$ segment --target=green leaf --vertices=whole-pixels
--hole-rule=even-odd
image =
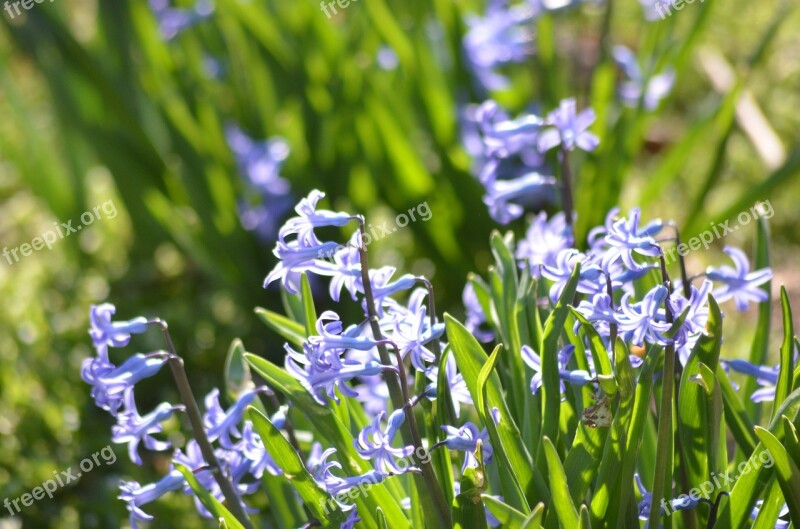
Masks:
[[[549,472],[549,479],[551,486],[552,499],[551,508],[555,510],[561,529],[574,529],[580,525],[578,513],[570,495],[566,476],[557,452],[550,439],[546,435],[543,439],[544,452]]]
[[[317,316],[311,289],[307,274],[305,272],[301,274],[301,295],[305,325],[305,328],[307,336],[311,336],[317,334],[315,327]]]
[[[491,495],[483,495],[482,499],[484,504],[495,518],[500,522],[501,526],[506,529],[521,529],[527,518],[523,513]]]
[[[522,527],[522,529],[539,529],[542,525],[543,520],[545,511],[545,504],[540,502],[534,508]]]
[[[785,286],[781,285],[781,300],[784,332],[783,341],[780,350],[780,369],[777,382],[775,389],[775,398],[773,402],[773,419],[778,409],[792,390],[793,364],[794,351],[793,344],[793,340],[794,332],[791,307]]]
[[[578,263],[570,276],[555,307],[545,322],[542,340],[538,351],[541,359],[542,387],[542,435],[554,440],[558,437],[559,416],[561,403],[560,382],[560,376],[558,362],[558,338],[564,327],[569,311],[568,307],[575,295],[580,275],[580,264]]]
[[[344,425],[331,408],[318,403],[295,378],[282,369],[265,359],[249,353],[245,353],[245,358],[256,372],[265,379],[274,390],[286,396],[305,417],[316,431],[337,450],[337,455],[345,473],[349,475],[362,475],[373,468],[362,459],[354,447],[354,439],[348,427]],[[362,523],[370,527],[377,527],[375,513],[378,506],[382,507],[392,527],[409,527],[408,521],[397,500],[390,495],[384,483],[371,487],[369,495],[358,496],[357,503],[363,506]]]
[[[323,527],[330,527],[345,520],[345,516],[338,504],[332,496],[316,482],[308,471],[298,453],[266,416],[253,407],[248,407],[247,416],[252,422],[255,430],[261,438],[267,451],[284,473],[284,475],[294,487],[312,516],[321,522]]]
[[[509,504],[527,513],[529,502],[542,500],[546,501],[549,497],[545,483],[531,463],[531,458],[505,401],[498,375],[492,372],[486,383],[486,401],[483,408],[477,408],[479,416],[491,435],[493,435],[492,418],[486,411],[497,407],[500,415],[500,421],[496,428],[497,439],[491,439],[499,469],[503,494]],[[488,357],[478,342],[466,328],[449,314],[445,314],[446,330],[449,341],[469,392],[475,402],[482,402],[484,398],[479,383],[480,370],[488,362]],[[524,497],[520,497],[520,490],[524,491]]]
[[[749,361],[756,365],[762,365],[766,363],[769,350],[769,345],[772,301],[771,288],[772,281],[770,280],[759,288],[765,293],[766,299],[758,305],[758,320],[749,355]],[[765,217],[758,217],[756,247],[754,261],[754,269],[770,268],[769,223]],[[746,377],[741,388],[741,395],[751,395],[758,387],[758,380],[753,377]],[[748,412],[750,421],[757,419],[756,413],[761,410],[758,404],[748,399],[743,408]],[[755,446],[755,438],[750,427],[749,432],[753,440],[753,446]],[[726,420],[731,421],[726,413]]]
[[[253,386],[249,365],[244,358],[245,350],[242,341],[238,338],[233,340],[230,346],[226,357],[225,368],[225,383],[228,396],[234,399],[244,391]]]
[[[307,338],[305,331],[304,326],[278,313],[259,307],[255,309],[256,316],[260,319],[271,329],[279,334],[291,344],[300,347]]]
[[[230,529],[244,529],[244,526],[203,486],[199,482],[191,469],[177,462],[173,462],[176,469],[183,475],[190,487],[197,497],[206,508],[211,513],[213,517],[227,524]]]
[[[729,427],[738,446],[742,451],[746,459],[749,458],[755,449],[757,442],[753,432],[754,426],[745,409],[738,394],[733,388],[728,376],[724,371],[722,366],[717,366],[717,384],[720,388],[724,406],[725,422]]]
[[[758,437],[772,456],[778,481],[784,494],[784,498],[788,507],[791,520],[796,527],[800,522],[800,470],[796,464],[792,461],[787,452],[778,439],[766,429],[757,426],[754,431]]]

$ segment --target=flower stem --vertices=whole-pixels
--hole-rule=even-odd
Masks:
[[[167,323],[159,318],[148,322],[149,324],[156,325],[161,329],[170,355],[168,362],[181,399],[184,405],[196,440],[203,456],[226,501],[228,508],[236,519],[247,529],[254,529],[247,515],[240,497],[235,490],[231,481],[225,476],[204,429],[201,415],[184,368],[183,360],[177,354],[169,333]]]
[[[561,167],[561,191],[562,205],[566,219],[566,223],[572,233],[573,237],[575,236],[573,228],[573,197],[571,181],[571,175],[568,157],[568,151],[563,146],[562,141],[562,147],[559,152],[559,156]]]
[[[422,443],[413,409],[406,406],[410,399],[403,361],[399,351],[397,351],[398,376],[387,376],[386,380],[393,406],[397,409],[404,408],[412,442],[417,452],[427,455]],[[377,348],[381,362],[385,365],[392,365],[380,326],[370,279],[369,272],[367,249],[365,244],[359,244],[359,254],[361,265],[361,276],[364,290],[367,313],[374,339],[378,342]],[[419,480],[415,480],[420,497],[432,499],[440,527],[448,529],[452,526],[450,514],[450,508],[445,499],[430,462],[430,457],[421,457],[420,467],[422,471],[422,477],[430,495],[426,496]],[[366,233],[364,216],[357,216],[359,227],[362,237]],[[404,429],[401,434],[406,438]],[[424,507],[428,502],[423,502]]]
[[[665,347],[661,403],[658,425],[658,434],[655,469],[651,501],[651,507],[648,525],[652,527],[661,527],[661,503],[664,498],[667,487],[672,481],[672,469],[667,467],[671,465],[674,456],[673,417],[673,396],[675,380],[675,351],[674,342],[670,341]],[[663,283],[667,290],[667,295],[664,302],[666,322],[671,325],[674,319],[669,300],[671,289],[671,282],[666,270],[666,263],[662,252],[660,259]]]

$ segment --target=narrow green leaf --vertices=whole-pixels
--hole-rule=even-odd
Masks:
[[[800,470],[790,458],[787,452],[778,439],[766,429],[757,426],[754,431],[758,437],[772,456],[778,481],[784,494],[784,498],[789,510],[790,518],[795,526],[800,525]]]
[[[549,478],[551,486],[552,499],[551,508],[555,510],[561,529],[574,529],[580,525],[578,513],[571,498],[566,477],[558,454],[550,439],[546,435],[543,439],[544,452],[549,472]]]
[[[484,504],[495,518],[500,522],[501,526],[506,529],[521,529],[527,518],[527,516],[521,512],[493,496],[489,495],[483,495],[482,499]]]
[[[307,337],[304,326],[278,313],[259,307],[255,309],[256,316],[260,319],[271,329],[276,332],[293,345],[300,347]]]
[[[540,502],[534,508],[522,527],[522,529],[539,529],[542,525],[543,520],[545,511],[545,504]]]
[[[251,387],[253,383],[249,365],[244,358],[245,349],[241,340],[237,338],[233,340],[230,346],[226,357],[225,366],[225,383],[228,396],[234,399],[245,390]]]
[[[788,295],[785,286],[781,285],[781,301],[784,333],[783,340],[780,350],[780,369],[777,382],[775,389],[775,398],[773,402],[773,412],[772,417],[774,418],[779,406],[786,398],[792,390],[793,366],[793,359],[794,355],[793,346],[793,340],[794,332],[791,308]]]
[[[227,524],[230,529],[244,529],[244,527],[205,487],[201,485],[191,469],[177,462],[173,462],[176,469],[181,472],[192,490],[197,497],[206,508],[211,513],[213,517]]]
[[[317,334],[315,327],[317,316],[312,293],[308,277],[306,273],[301,273],[301,296],[303,307],[303,311],[305,324],[305,328],[307,336],[311,336]]]
[[[297,452],[274,425],[260,412],[252,406],[247,409],[247,415],[255,430],[261,438],[267,451],[283,472],[285,476],[297,491],[311,515],[321,523],[323,527],[332,527],[345,521],[345,516],[338,504],[332,496],[314,480]]]

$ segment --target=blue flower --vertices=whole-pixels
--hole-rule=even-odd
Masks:
[[[138,482],[121,482],[119,499],[121,499],[127,503],[127,508],[130,513],[129,520],[132,529],[139,529],[138,522],[145,521],[152,521],[154,517],[144,512],[140,507],[158,499],[169,492],[179,490],[184,484],[185,480],[182,474],[178,470],[174,470],[156,483],[147,485],[143,487]]]
[[[209,17],[213,13],[214,7],[210,0],[198,0],[194,8],[188,9],[171,8],[169,0],[149,0],[150,7],[157,20],[162,35],[165,40],[171,40],[184,30],[196,24],[197,22]]]
[[[117,415],[118,424],[112,428],[112,442],[117,443],[128,443],[128,450],[131,461],[138,465],[142,465],[142,460],[138,453],[138,445],[143,441],[147,450],[162,451],[170,449],[171,443],[158,440],[151,435],[162,432],[161,423],[173,416],[173,412],[186,409],[181,405],[175,406],[167,402],[160,403],[151,413],[140,417],[136,406],[132,388],[128,388],[123,395],[125,409]]]
[[[131,320],[112,322],[111,319],[117,310],[114,305],[107,303],[99,305],[92,305],[90,311],[90,326],[89,333],[96,349],[105,351],[104,346],[119,347],[127,346],[131,338],[131,334],[139,334],[144,333],[147,329],[148,323],[146,318],[142,317],[138,317]]]
[[[319,243],[313,231],[314,228],[334,226],[340,227],[344,226],[354,219],[354,216],[344,212],[336,212],[328,210],[317,210],[318,203],[326,194],[316,189],[311,191],[307,197],[302,199],[294,209],[299,216],[290,218],[280,230],[280,237],[282,241],[289,235],[295,234],[299,240],[309,243]]]
[[[370,484],[372,485],[380,483],[385,479],[385,475],[378,470],[373,469],[360,476],[350,477],[344,478],[336,476],[330,470],[334,468],[341,469],[340,463],[333,461],[328,461],[329,457],[336,453],[336,449],[330,448],[319,454],[320,446],[316,445],[316,453],[313,449],[306,464],[313,476],[316,482],[326,489],[328,493],[335,497],[342,492],[361,485]]]
[[[344,383],[355,378],[376,375],[393,368],[385,366],[374,360],[360,362],[344,359],[339,356],[345,350],[338,350],[320,351],[306,341],[303,345],[303,353],[296,352],[287,343],[284,348],[287,352],[285,367],[288,372],[297,378],[320,404],[325,404],[324,395],[338,403],[338,398],[335,393],[336,387],[345,396],[355,397],[358,393]]]
[[[759,303],[768,300],[768,293],[759,287],[772,279],[772,272],[770,268],[764,268],[750,273],[750,267],[746,255],[739,249],[732,247],[725,247],[724,250],[734,262],[735,268],[724,265],[718,268],[709,267],[706,272],[706,277],[714,282],[723,283],[723,287],[715,288],[712,293],[716,300],[721,303],[728,300],[733,299],[739,311],[746,311],[751,301]]]
[[[203,424],[210,442],[219,439],[221,447],[231,449],[234,443],[230,437],[241,438],[237,426],[241,423],[247,407],[255,400],[259,393],[271,394],[271,390],[264,385],[241,393],[236,402],[227,412],[222,409],[219,403],[219,389],[215,388],[205,397],[206,412],[203,418]]]
[[[549,291],[550,298],[553,302],[557,301],[571,276],[577,264],[581,263],[580,276],[577,291],[582,293],[591,294],[605,291],[605,283],[600,281],[604,275],[599,266],[591,262],[590,257],[572,248],[567,248],[558,253],[554,266],[545,265],[541,266],[541,275],[554,282]]]
[[[619,257],[627,268],[634,271],[641,270],[643,265],[636,262],[633,258],[632,252],[651,257],[655,257],[661,255],[661,249],[653,237],[662,229],[663,223],[659,220],[655,220],[643,227],[639,228],[639,218],[642,211],[638,208],[632,208],[629,214],[629,219],[621,218],[613,222],[605,236],[605,240],[611,248],[607,252],[603,259],[604,270]]]
[[[493,341],[495,337],[494,333],[488,326],[488,320],[479,302],[473,284],[467,281],[462,293],[462,302],[466,311],[465,326],[480,342],[487,343]]]
[[[241,452],[251,463],[249,471],[256,479],[261,479],[265,471],[272,476],[277,476],[283,474],[282,470],[275,462],[265,447],[262,440],[259,436],[253,429],[253,424],[249,421],[245,421],[242,432],[242,439],[235,446],[236,450]],[[275,416],[269,419],[277,428],[281,428],[275,420]]]
[[[649,517],[652,507],[652,493],[647,491],[644,486],[638,473],[634,473],[634,478],[642,498],[638,505],[639,520],[645,521],[644,529],[647,529]],[[669,500],[669,502],[663,499],[660,509],[662,517],[666,512],[665,507],[669,506],[670,514],[677,511],[696,508],[702,502],[708,500],[694,500],[691,496],[685,495],[679,498]]]
[[[353,349],[361,351],[368,351],[374,348],[379,343],[370,337],[366,336],[360,336],[360,328],[357,326],[351,326],[344,330],[339,316],[332,310],[322,312],[316,323],[316,328],[318,335],[310,336],[307,341],[320,353],[330,350],[349,349]]]
[[[507,224],[523,215],[524,209],[520,202],[527,198],[548,193],[550,189],[554,189],[556,185],[555,177],[542,175],[534,172],[514,179],[504,180],[493,180],[485,183],[486,193],[483,201],[488,207],[490,214],[495,221],[501,224]]]
[[[404,359],[410,353],[412,365],[418,370],[423,371],[427,370],[424,362],[435,362],[436,356],[426,346],[429,342],[439,339],[445,332],[444,324],[438,323],[431,328],[425,306],[418,306],[415,311],[407,313],[405,317],[395,320],[391,339],[399,348]]]
[[[560,384],[560,392],[565,394],[566,390],[565,381],[572,385],[583,386],[593,382],[596,376],[584,370],[568,370],[567,366],[574,352],[575,347],[570,344],[559,351],[557,358],[559,370]],[[534,371],[530,386],[532,394],[536,394],[543,384],[542,377],[540,356],[528,345],[523,345],[521,349],[521,356],[526,365]]]
[[[756,365],[744,360],[736,359],[724,360],[725,365],[737,372],[752,376],[756,378],[758,383],[763,387],[753,392],[750,399],[754,402],[758,402],[773,401],[775,397],[775,387],[777,383],[780,370],[780,366],[773,367]]]
[[[542,211],[534,218],[526,231],[525,238],[521,239],[518,244],[515,257],[519,260],[524,260],[528,262],[532,273],[535,277],[539,276],[540,265],[555,266],[558,254],[563,250],[571,248],[575,242],[570,229],[566,222],[566,215],[562,212],[556,213],[548,222],[546,212]]]
[[[655,75],[646,81],[636,60],[635,54],[627,47],[619,45],[614,47],[612,53],[614,60],[624,73],[628,80],[622,82],[619,91],[621,100],[626,106],[635,108],[641,99],[646,110],[651,111],[657,109],[661,101],[668,96],[674,84],[675,78],[675,70],[669,69]]]
[[[476,425],[470,422],[466,422],[462,427],[458,428],[446,425],[440,428],[447,434],[446,440],[439,442],[451,450],[461,451],[465,452],[465,459],[462,468],[462,473],[469,467],[477,467],[478,463],[473,453],[477,450],[477,443],[479,439],[482,443],[483,463],[488,464],[492,461],[493,450],[489,441],[488,432],[485,427],[481,432]]]
[[[576,147],[586,151],[594,151],[599,144],[599,139],[593,134],[587,130],[596,118],[594,111],[590,108],[583,110],[580,114],[576,113],[576,99],[570,98],[561,101],[560,105],[548,115],[548,123],[554,127],[541,132],[538,139],[538,148],[541,152],[545,152],[559,145],[567,151],[573,151]]]
[[[362,520],[358,517],[358,513],[357,509],[353,509],[348,516],[348,518],[340,525],[340,529],[354,529],[356,523]]]
[[[533,51],[533,34],[527,27],[536,14],[530,7],[525,5],[509,7],[507,0],[490,0],[485,17],[473,16],[467,19],[468,30],[463,40],[465,57],[472,72],[483,87],[489,90],[497,90],[505,88],[508,82],[505,77],[495,72],[495,68],[511,63],[522,63]]]
[[[93,385],[92,395],[95,399],[96,404],[116,416],[118,408],[123,404],[123,395],[125,391],[132,388],[140,380],[154,376],[169,359],[169,354],[165,352],[159,352],[146,355],[139,353],[130,357],[121,365],[117,367],[94,358],[83,361],[82,378],[88,383]]]
[[[668,294],[666,287],[659,285],[649,291],[639,303],[631,303],[632,294],[628,293],[623,296],[620,305],[620,312],[617,318],[619,329],[625,334],[625,338],[635,345],[642,345],[646,340],[651,343],[667,343],[662,334],[670,329],[670,325],[664,321],[664,314],[661,306]]]
[[[381,412],[374,418],[372,423],[361,431],[354,443],[355,448],[362,457],[369,460],[373,460],[373,466],[379,471],[386,473],[400,474],[406,471],[408,467],[400,468],[394,459],[407,457],[413,453],[414,447],[410,445],[399,448],[392,447],[394,438],[406,418],[402,410],[398,410],[390,416],[390,420],[385,431],[382,429],[381,422],[386,413]]]
[[[249,231],[253,231],[264,240],[271,240],[277,235],[280,221],[291,208],[293,203],[288,182],[278,174],[289,153],[289,145],[283,138],[274,137],[262,142],[255,142],[234,124],[229,124],[225,131],[226,140],[234,155],[240,173],[246,182],[249,193],[258,196],[258,203],[254,204],[249,200],[242,200],[239,204],[239,214],[243,227]]]
[[[472,405],[473,401],[470,393],[462,374],[458,372],[454,357],[449,355],[445,366],[446,372],[446,379],[448,383],[456,417],[460,417],[460,404],[465,404]],[[437,365],[431,365],[426,372],[426,377],[432,381],[425,389],[426,397],[432,401],[436,399],[439,369]]]

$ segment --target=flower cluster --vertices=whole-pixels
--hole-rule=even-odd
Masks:
[[[145,415],[139,414],[134,395],[135,385],[142,380],[155,376],[167,362],[180,362],[173,352],[160,351],[149,354],[133,354],[117,367],[109,359],[109,347],[118,348],[127,346],[133,334],[144,333],[150,325],[160,326],[162,322],[139,317],[126,321],[111,321],[117,309],[109,303],[91,307],[89,332],[97,354],[83,361],[82,379],[92,386],[91,394],[98,406],[108,411],[118,422],[112,429],[112,442],[127,444],[130,460],[139,466],[143,464],[140,449],[142,445],[148,450],[162,452],[172,449],[171,443],[155,436],[163,432],[163,424],[177,412],[186,411],[186,405],[163,402]],[[219,404],[219,390],[213,389],[205,399],[206,411],[202,421],[207,442],[218,442],[214,454],[224,475],[229,479],[238,494],[250,494],[258,488],[258,481],[265,472],[274,475],[281,473],[248,420],[242,426],[245,408],[254,402],[259,394],[272,392],[263,386],[242,392],[234,404],[226,410]],[[120,498],[126,502],[130,515],[131,526],[136,529],[139,522],[153,520],[141,507],[172,491],[181,490],[188,495],[194,492],[178,470],[171,465],[169,473],[158,482],[143,486],[136,482],[125,481],[120,484]],[[200,483],[217,499],[223,501],[225,497],[213,474],[212,468],[204,456],[197,440],[190,439],[183,450],[177,449],[172,453],[172,460],[191,469]],[[195,502],[199,512],[205,517],[212,518],[211,514],[196,496]],[[272,416],[272,422],[278,427],[282,427],[282,414]]]

